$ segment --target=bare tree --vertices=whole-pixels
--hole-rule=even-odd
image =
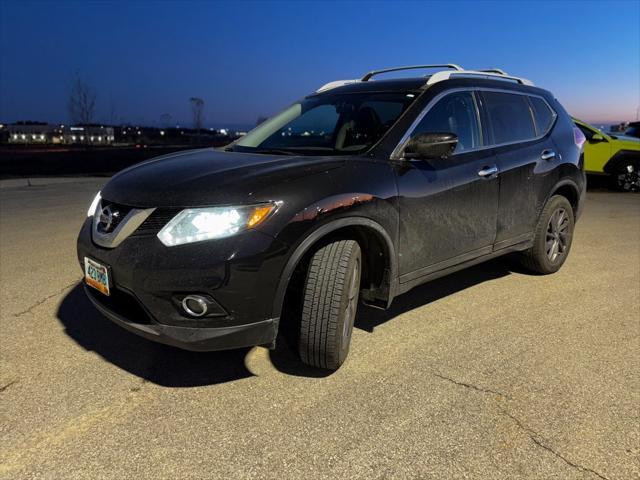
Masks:
[[[160,123],[162,127],[167,128],[171,127],[172,121],[172,116],[168,113],[163,113],[160,117]]]
[[[117,115],[116,106],[113,98],[113,94],[111,93],[110,92],[109,99],[109,103],[110,107],[109,114],[109,124],[113,126],[117,123]]]
[[[78,72],[71,91],[68,105],[69,113],[72,122],[82,124],[91,124],[94,117],[96,98],[96,93],[81,77]]]
[[[190,100],[193,116],[194,129],[195,128],[199,135],[201,128],[202,130],[204,105],[205,103],[203,99],[195,97],[191,97]]]

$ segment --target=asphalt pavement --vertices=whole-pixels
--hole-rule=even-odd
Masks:
[[[86,479],[165,478],[439,478],[632,479],[640,476],[640,195],[590,191],[584,214],[577,225],[572,252],[562,271],[550,276],[530,275],[507,260],[492,261],[421,286],[396,299],[389,312],[360,307],[349,360],[338,372],[326,376],[301,366],[282,342],[275,351],[259,348],[210,353],[192,353],[148,342],[115,326],[96,312],[82,292],[74,242],[90,201],[105,180],[79,179],[69,183],[13,184],[0,188],[0,478]]]

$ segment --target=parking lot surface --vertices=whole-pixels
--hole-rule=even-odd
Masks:
[[[75,256],[75,239],[89,203],[104,180],[83,179],[77,182],[0,188],[0,478],[491,478],[632,479],[640,475],[640,196],[600,191],[589,192],[585,213],[577,225],[572,252],[561,272],[551,276],[532,276],[505,260],[493,261],[426,284],[401,297],[386,312],[360,307],[349,360],[337,373],[322,376],[299,365],[283,343],[274,351],[258,348],[216,353],[192,353],[148,342],[111,324],[93,309],[79,285],[81,271]]]

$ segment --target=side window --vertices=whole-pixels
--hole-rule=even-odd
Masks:
[[[544,100],[538,97],[529,97],[534,114],[537,132],[540,135],[546,134],[550,128],[555,118],[555,114]]]
[[[583,126],[579,124],[575,124],[582,132],[588,140],[591,140],[593,136],[595,133],[590,129]]]
[[[454,133],[458,138],[458,143],[454,153],[459,153],[480,146],[481,142],[480,131],[474,99],[471,92],[456,92],[448,95],[441,99],[431,108],[420,122],[412,134],[441,132]]]
[[[522,95],[498,92],[485,91],[483,95],[486,105],[486,109],[493,133],[493,140],[494,144],[500,144],[527,140],[535,138],[536,134],[530,109],[526,97]]]

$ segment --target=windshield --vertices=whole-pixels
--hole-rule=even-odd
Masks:
[[[261,124],[233,145],[233,150],[261,153],[290,153],[300,155],[334,155],[363,152],[375,144],[389,129],[414,100],[417,94],[403,92],[385,93],[377,92],[366,92],[346,94],[325,94],[308,98],[291,106],[279,114]]]

